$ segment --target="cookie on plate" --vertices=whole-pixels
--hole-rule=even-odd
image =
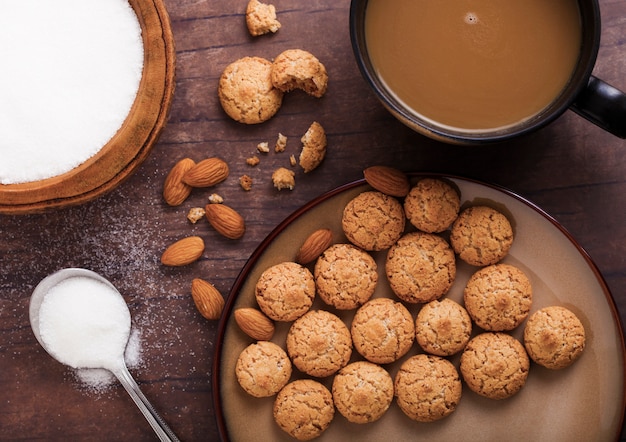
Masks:
[[[259,341],[249,345],[240,354],[236,363],[236,377],[241,387],[249,394],[255,397],[269,397],[279,392],[288,382],[291,376],[292,370],[292,364],[287,354],[281,347],[274,343],[269,341]]]
[[[328,75],[325,67],[314,55],[307,51],[300,49],[290,49],[282,52],[273,60],[271,71],[271,80],[274,87],[283,92],[289,92],[295,89],[300,89],[312,96],[319,98],[323,96],[327,90],[328,80]]]
[[[404,207],[407,218],[411,224],[421,231],[429,233],[437,233],[442,232],[449,228],[457,217],[460,209],[460,197],[456,190],[449,184],[442,180],[434,178],[422,178],[410,190],[404,201]]]
[[[471,318],[465,309],[458,303],[448,298],[440,300],[434,300],[423,306],[417,315],[415,325],[417,342],[424,351],[431,354],[441,356],[450,356],[464,349],[471,336],[472,326]]]
[[[255,296],[260,309],[271,319],[278,321],[293,321],[307,312],[312,305],[315,295],[315,283],[312,273],[305,267],[294,262],[284,262],[272,266],[264,271],[259,278],[255,287]]]
[[[280,28],[281,24],[277,19],[275,5],[262,3],[257,0],[250,0],[246,9],[246,23],[249,33],[253,36],[259,36],[264,34],[277,32]]]

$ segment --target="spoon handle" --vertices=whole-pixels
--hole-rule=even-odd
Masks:
[[[155,409],[142,392],[130,373],[125,364],[121,364],[113,373],[118,379],[131,397],[161,441],[165,442],[173,441],[178,442],[179,440]]]

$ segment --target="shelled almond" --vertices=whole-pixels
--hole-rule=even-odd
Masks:
[[[192,279],[191,294],[197,309],[203,317],[209,320],[216,320],[220,318],[224,305],[224,299],[220,292],[212,284],[205,280],[198,278]]]
[[[205,247],[203,239],[198,236],[190,236],[177,241],[166,248],[161,257],[161,264],[168,266],[183,266],[192,263],[201,257]]]
[[[209,204],[205,207],[206,217],[207,219],[212,226],[217,232],[230,239],[237,239],[242,237],[245,232],[245,222],[243,217],[236,211],[230,207],[224,204]]]

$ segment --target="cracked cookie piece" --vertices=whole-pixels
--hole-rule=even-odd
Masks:
[[[327,145],[327,140],[325,132],[322,126],[317,122],[313,122],[301,139],[303,144],[299,159],[299,164],[303,169],[306,174],[319,166],[325,157]]]
[[[292,364],[287,354],[281,347],[274,343],[267,341],[259,341],[248,346],[240,354],[236,363],[236,377],[241,387],[249,394],[255,397],[267,397],[272,396],[280,391],[288,382],[291,376],[292,370]]]
[[[471,319],[465,308],[451,299],[445,298],[440,301],[434,300],[423,306],[417,315],[415,323],[416,339],[421,348],[428,353],[439,356],[450,356],[464,349],[471,336],[472,326]]]
[[[281,25],[277,19],[275,5],[262,3],[257,0],[250,0],[246,9],[246,23],[249,33],[253,36],[258,36],[270,33],[275,33],[280,29]]]
[[[295,89],[300,89],[312,96],[319,98],[323,96],[326,91],[328,82],[328,75],[325,67],[314,55],[307,51],[300,49],[290,49],[282,52],[273,61],[271,72],[271,80],[274,87],[283,92],[289,92]]]
[[[294,262],[283,262],[270,267],[261,274],[255,286],[255,297],[260,308],[266,316],[276,321],[293,321],[309,311],[315,296],[315,284],[313,276],[308,269]]]
[[[405,199],[404,203],[404,207],[407,218],[411,224],[421,231],[429,233],[437,233],[442,232],[449,228],[457,217],[460,209],[460,197],[456,190],[449,184],[442,180],[431,178],[423,178],[416,183],[411,189]]]
[[[273,184],[276,189],[280,190],[284,189],[293,190],[295,186],[295,172],[284,167],[280,167],[272,173],[272,180]]]

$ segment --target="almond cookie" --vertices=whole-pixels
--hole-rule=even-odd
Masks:
[[[241,387],[249,394],[255,397],[269,397],[279,392],[288,382],[291,376],[292,370],[292,365],[287,354],[281,347],[274,343],[267,341],[260,341],[249,345],[243,350],[239,356],[236,365],[236,377]]]
[[[464,290],[464,303],[469,314],[476,324],[485,330],[492,331],[507,331],[512,330],[522,323],[528,316],[532,303],[532,290],[530,282],[526,275],[518,268],[508,264],[495,264],[481,269],[471,276]]]
[[[314,269],[314,276],[318,295],[326,303],[340,310],[347,310],[357,308],[369,300],[373,294],[378,280],[377,266],[375,261],[367,252],[350,244],[335,244],[324,251],[316,262]]]
[[[315,296],[315,282],[312,274],[308,269],[294,262],[283,262],[266,269],[261,275],[255,286],[255,296],[260,309],[271,319],[278,321],[292,321],[300,317],[310,309]]]
[[[271,70],[271,80],[274,87],[283,92],[289,92],[295,89],[300,89],[312,96],[319,98],[323,96],[326,91],[328,82],[328,75],[325,66],[312,54],[304,50],[298,49],[290,49],[281,53],[274,59]]]
[[[538,364],[550,369],[561,369],[570,365],[580,357],[585,347],[585,329],[578,317],[568,309],[558,306],[550,306],[537,311],[531,315],[525,327],[524,334],[524,345],[531,359]]]
[[[218,94],[221,105],[226,114],[236,121],[247,124],[257,124],[268,120],[278,111],[282,103],[283,93],[272,85],[271,76],[272,63],[268,60],[258,57],[244,57],[227,66],[220,77],[218,89]]]
[[[332,386],[332,394],[336,408],[349,422],[361,424],[373,422],[381,418],[388,409],[393,399],[394,393],[393,380],[387,371],[378,365],[365,361],[359,361],[350,364],[340,370],[334,378]]]
[[[308,312],[293,323],[289,330],[286,340],[287,351],[294,365],[301,371],[314,377],[324,377],[332,375],[347,364],[352,354],[352,343],[350,331],[341,319],[332,313],[322,310],[314,310]]]
[[[456,408],[461,398],[462,392],[462,385],[457,371],[453,364],[447,360],[437,356],[422,354],[407,359],[401,366],[394,380],[395,393],[399,407],[409,418],[421,422],[432,422],[443,418],[451,414]]]
[[[377,191],[365,191],[349,201],[344,209],[342,217],[342,228],[350,242],[367,251],[377,251],[389,248],[398,240],[404,231],[405,223],[405,215],[402,206],[397,199]]]
[[[257,0],[250,0],[246,9],[246,23],[249,33],[253,36],[258,36],[269,33],[275,33],[280,29],[281,25],[276,16],[276,10],[274,5],[261,3]]]
[[[492,208],[485,206],[474,206],[463,210],[454,223],[451,230],[450,240],[454,250],[462,260],[471,265],[483,266],[497,263],[507,255],[513,242],[513,232],[510,222],[503,214]]]
[[[442,180],[431,178],[425,178],[418,181],[405,198],[404,207],[407,218],[413,226],[424,232],[431,233],[443,232],[450,227],[457,217],[460,209],[460,197],[456,190],[449,184]]]
[[[321,435],[327,428],[333,420],[335,409],[333,404],[332,395],[326,387],[317,381],[309,379],[300,379],[287,384],[278,394],[274,402],[273,409],[274,420],[282,430],[298,440],[304,441],[313,439]]]
[[[415,321],[416,339],[422,349],[431,354],[441,356],[450,356],[464,349],[471,336],[472,326],[471,319],[465,308],[451,299],[445,298],[440,301],[434,300],[423,306],[419,312]]]
[[[529,359],[523,345],[516,339],[508,334],[500,332],[486,332],[473,337],[465,348],[460,360],[460,370],[464,380],[470,389],[480,395],[492,399],[503,399],[513,396],[525,385],[529,369]]]
[[[299,159],[299,164],[303,169],[306,174],[319,166],[325,157],[327,145],[327,140],[325,132],[322,126],[317,122],[313,122],[305,134],[302,136],[301,141],[303,144]]]
[[[373,363],[384,364],[394,362],[406,354],[413,344],[415,333],[413,318],[407,308],[400,303],[388,298],[377,298],[369,301],[358,309],[353,319],[351,327],[351,334],[355,349],[366,359]]]
[[[402,300],[409,303],[426,303],[441,297],[451,288],[456,276],[456,265],[454,253],[445,239],[433,234],[418,232],[412,232],[401,237],[389,250],[386,261],[386,274],[393,292]]]

